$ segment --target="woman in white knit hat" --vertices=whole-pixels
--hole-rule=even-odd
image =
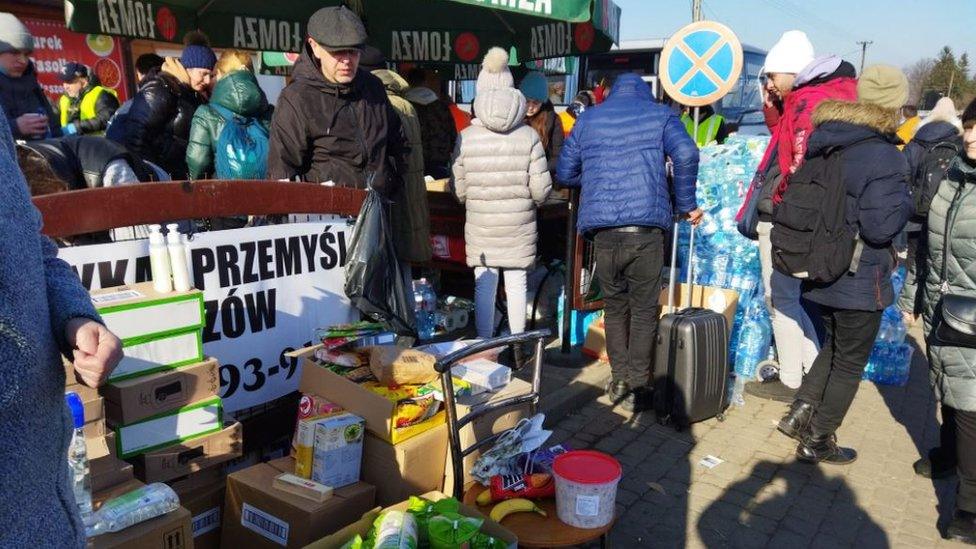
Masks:
[[[452,186],[457,199],[466,206],[465,240],[467,264],[475,269],[476,326],[479,338],[491,337],[494,328],[495,296],[499,276],[503,273],[507,300],[510,332],[514,334],[524,331],[526,319],[526,273],[536,259],[536,208],[548,198],[552,186],[545,153],[537,132],[525,124],[526,100],[522,93],[513,87],[513,78],[507,66],[508,54],[497,46],[486,54],[477,81],[473,124],[461,132],[453,155]],[[516,362],[520,364],[520,353],[516,348]]]
[[[785,190],[791,175],[802,165],[808,139],[813,130],[811,117],[815,107],[826,99],[855,100],[856,86],[854,67],[835,56],[815,57],[813,46],[803,31],[791,30],[786,32],[768,52],[763,71],[766,78],[765,87],[769,105],[779,107],[769,119],[772,137],[754,179],[755,192],[763,192],[758,207],[759,222],[756,231],[758,236],[766,303],[770,311],[780,370],[778,380],[747,384],[746,391],[755,396],[792,403],[795,392],[817,355],[819,346],[815,327],[800,302],[800,282],[773,270],[770,237],[773,208]]]

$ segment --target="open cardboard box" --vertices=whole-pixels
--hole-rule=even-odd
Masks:
[[[335,533],[306,546],[305,549],[339,549],[358,534],[365,538],[376,519],[383,510],[394,510],[405,511],[408,507],[408,500],[383,509],[377,507],[363,515],[361,519]],[[484,518],[484,522],[482,526],[481,531],[501,540],[506,543],[509,549],[516,549],[518,545],[518,539],[513,533],[485,516],[476,509],[461,502],[459,512],[465,516]],[[438,501],[448,496],[440,492],[427,492],[420,497],[433,501]]]
[[[442,410],[429,419],[418,424],[397,429],[394,422],[396,403],[324,368],[312,360],[314,346],[296,352],[295,355],[302,357],[302,372],[299,389],[302,393],[318,395],[352,413],[366,419],[366,429],[385,441],[396,444],[445,423],[447,414]]]

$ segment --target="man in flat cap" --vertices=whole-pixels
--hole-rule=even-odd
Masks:
[[[294,80],[281,92],[272,121],[268,165],[270,178],[332,184],[336,186],[373,189],[388,197],[396,196],[401,186],[399,174],[405,173],[406,150],[399,120],[388,100],[383,84],[377,77],[359,68],[360,59],[367,35],[361,20],[345,6],[322,8],[313,14],[308,23],[308,39],[303,52],[294,69]]]

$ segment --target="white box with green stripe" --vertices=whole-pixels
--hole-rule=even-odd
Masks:
[[[151,282],[104,289],[92,292],[92,300],[108,328],[122,340],[125,355],[110,377],[111,382],[144,375],[202,361],[203,355],[202,331],[205,323],[203,293],[197,290],[161,294],[155,291]]]
[[[124,459],[163,448],[212,433],[219,431],[223,428],[223,408],[219,396],[184,406],[176,410],[167,412],[127,425],[114,425],[118,455]]]

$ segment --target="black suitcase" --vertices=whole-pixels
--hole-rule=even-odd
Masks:
[[[686,308],[675,312],[674,301],[676,278],[678,224],[674,228],[668,298],[668,313],[661,318],[658,327],[653,375],[653,398],[655,411],[660,422],[670,424],[679,429],[686,427],[690,424],[718,416],[722,420],[727,401],[729,329],[725,316],[705,308]],[[694,228],[691,230],[689,256],[693,256]],[[687,286],[691,294],[692,270],[689,266]]]

